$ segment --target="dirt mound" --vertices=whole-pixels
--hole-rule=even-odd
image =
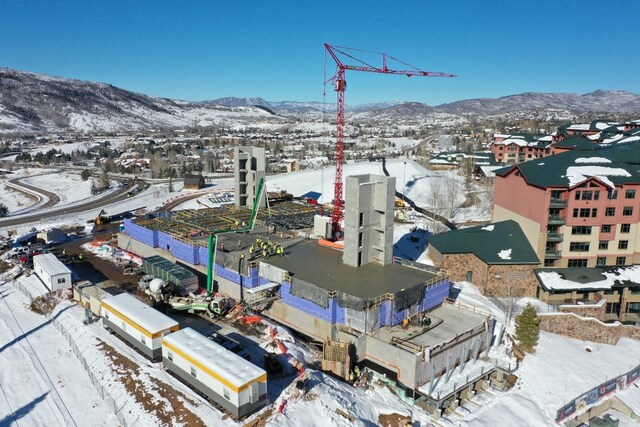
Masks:
[[[149,382],[142,381],[140,366],[120,353],[103,341],[100,341],[98,346],[112,362],[112,369],[117,375],[118,381],[122,383],[129,394],[133,396],[138,404],[142,406],[144,410],[154,415],[160,420],[162,425],[174,425],[178,424],[199,427],[207,426],[198,416],[185,406],[185,402],[196,407],[197,403],[172,387],[156,378],[149,377]]]
[[[395,413],[390,414],[380,414],[378,418],[378,422],[380,426],[385,427],[411,427],[412,423],[411,416],[407,415],[403,415]]]

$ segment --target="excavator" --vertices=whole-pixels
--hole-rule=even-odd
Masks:
[[[217,238],[219,235],[232,233],[248,233],[253,230],[259,209],[261,197],[266,196],[264,179],[260,179],[256,193],[249,222],[239,227],[232,227],[215,230],[209,234],[208,241],[208,257],[206,294],[202,295],[190,295],[186,297],[173,296],[169,298],[168,303],[174,311],[186,311],[190,313],[205,312],[211,317],[218,316],[222,316],[231,307],[228,299],[218,294],[213,294],[213,285],[215,281],[215,261],[217,250]]]

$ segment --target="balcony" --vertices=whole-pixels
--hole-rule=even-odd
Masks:
[[[545,253],[545,259],[558,259],[562,258],[561,251],[551,250],[546,250]]]
[[[549,215],[548,220],[548,224],[555,225],[563,225],[565,224],[565,220],[564,218],[559,216],[560,215]]]
[[[567,206],[567,202],[560,198],[552,197],[551,196],[549,207],[552,208],[566,208]]]
[[[554,243],[562,242],[563,238],[563,235],[559,233],[547,233],[547,242],[556,242]]]

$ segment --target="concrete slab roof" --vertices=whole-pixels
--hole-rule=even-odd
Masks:
[[[369,299],[388,293],[395,293],[435,279],[437,275],[421,270],[396,264],[392,264],[384,266],[377,264],[368,264],[358,268],[345,265],[342,261],[342,252],[321,246],[314,240],[307,240],[287,249],[285,256],[281,257],[274,256],[262,261],[277,267],[289,271],[291,276],[330,291],[341,291],[358,298]]]
[[[390,342],[393,337],[427,348],[435,346],[452,340],[458,336],[482,324],[488,318],[485,315],[467,310],[458,308],[448,304],[444,304],[439,307],[431,311],[427,315],[431,320],[433,327],[424,333],[422,327],[413,326],[408,329],[404,329],[402,325],[381,328],[375,335],[375,337],[386,342]]]

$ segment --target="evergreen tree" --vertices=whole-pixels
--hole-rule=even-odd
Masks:
[[[0,204],[0,217],[5,217],[8,213],[8,208],[5,204],[1,203]]]
[[[538,342],[539,336],[539,320],[535,309],[529,302],[523,311],[523,312],[516,317],[516,338],[527,352],[531,352],[533,351]]]
[[[91,175],[91,172],[87,169],[85,169],[81,171],[81,177],[83,181],[84,181],[88,180]]]

